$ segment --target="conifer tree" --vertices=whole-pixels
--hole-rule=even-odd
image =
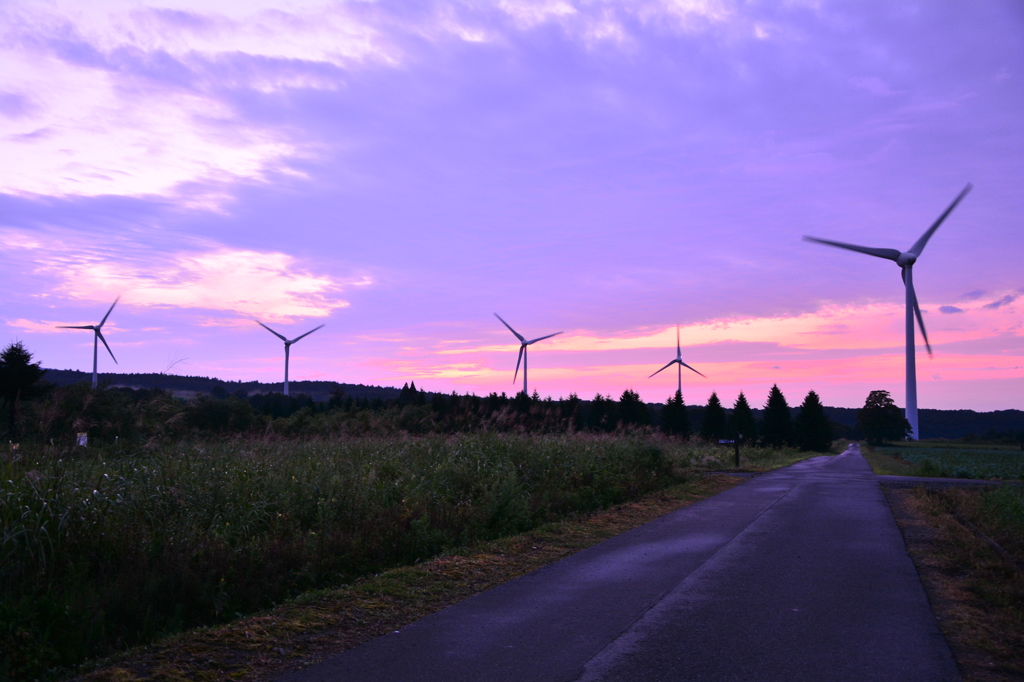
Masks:
[[[896,406],[889,393],[883,390],[870,391],[863,408],[858,410],[857,425],[869,443],[879,444],[885,441],[903,441],[912,433],[911,428],[900,409]]]
[[[670,397],[662,411],[661,416],[661,422],[660,426],[662,431],[667,434],[687,438],[691,435],[691,430],[687,409],[681,393],[678,389],[674,396]]]
[[[762,442],[772,447],[779,447],[793,444],[795,439],[789,407],[781,391],[777,385],[773,385],[764,408],[761,430]]]
[[[10,344],[0,354],[0,394],[8,403],[9,429],[12,440],[18,440],[17,421],[17,409],[21,400],[34,397],[41,390],[38,383],[45,373],[38,362],[32,363],[33,355],[19,341]]]
[[[704,410],[703,421],[701,427],[701,436],[707,440],[714,441],[724,438],[727,430],[727,415],[717,395],[714,391],[709,398]]]
[[[741,391],[734,404],[732,413],[729,419],[729,434],[731,438],[738,438],[741,434],[743,442],[753,442],[756,438],[756,422],[749,404],[743,392]]]
[[[635,425],[639,426],[650,425],[651,421],[649,410],[638,394],[630,389],[626,389],[620,397],[619,404],[619,418],[624,425]]]
[[[807,394],[795,421],[796,442],[802,450],[822,452],[827,451],[831,446],[834,435],[830,424],[818,395],[812,390]]]

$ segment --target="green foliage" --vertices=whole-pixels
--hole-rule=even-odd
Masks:
[[[823,405],[815,391],[810,390],[801,406],[801,410],[795,420],[795,429],[796,443],[802,450],[822,452],[830,449],[834,436],[830,422],[825,414]]]
[[[729,432],[730,438],[736,438],[742,434],[742,440],[746,442],[752,442],[756,441],[757,435],[757,428],[753,413],[743,392],[741,392],[734,404],[732,413],[729,418]]]
[[[914,475],[934,477],[1024,479],[1024,457],[1014,450],[979,449],[949,447],[923,447],[890,446],[876,448],[878,452],[898,458],[917,467]]]
[[[724,438],[727,431],[727,415],[715,391],[709,398],[704,410],[703,418],[701,428],[701,435],[705,440],[714,441]]]
[[[779,447],[795,444],[795,436],[789,407],[781,391],[777,385],[773,385],[763,410],[763,416],[761,430],[761,437],[764,444],[771,447]]]
[[[711,463],[714,452],[633,436],[534,436],[487,433],[475,435],[352,439],[328,442],[247,441],[165,446],[125,452],[91,448],[88,456],[50,448],[26,451],[20,459],[0,461],[0,650],[7,652],[0,663],[0,677],[31,678],[50,666],[72,666],[75,662],[185,628],[224,621],[311,589],[339,584],[387,567],[429,557],[445,549],[524,530],[560,517],[622,502],[678,479],[670,475],[695,461]]]
[[[670,435],[687,438],[691,435],[691,429],[688,412],[681,392],[677,390],[674,396],[670,397],[662,410],[660,427],[663,432]]]
[[[864,406],[857,413],[857,427],[870,444],[879,444],[886,441],[900,441],[905,440],[912,434],[910,425],[892,399],[889,393],[883,390],[876,390],[869,393]]]

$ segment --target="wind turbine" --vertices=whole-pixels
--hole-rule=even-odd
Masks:
[[[705,378],[707,377],[682,361],[681,354],[681,350],[679,332],[679,328],[677,324],[677,357],[648,377],[651,378],[672,365],[677,363],[677,375],[678,385],[677,392],[681,394],[681,370],[683,366]]]
[[[929,355],[932,354],[913,284],[912,275],[912,267],[920,257],[929,239],[958,204],[973,187],[969,182],[950,205],[908,251],[902,252],[895,249],[866,247],[806,236],[804,240],[850,250],[893,261],[900,266],[905,287],[906,307],[906,418],[911,427],[911,439],[919,440],[917,398],[914,318],[916,317]]]
[[[258,324],[266,329],[279,338],[284,342],[285,354],[285,371],[283,389],[283,395],[289,396],[289,362],[290,346],[305,337],[325,326],[325,323],[289,341],[286,337],[270,328],[261,322],[255,320]]]
[[[74,326],[59,326],[56,328],[79,329],[85,329],[94,331],[94,345],[93,364],[92,387],[95,389],[98,385],[98,375],[97,371],[98,355],[98,341],[102,341],[115,363],[118,364],[110,348],[101,332],[101,328],[118,302],[120,297],[118,296],[98,325]]]
[[[527,380],[527,347],[539,341],[547,339],[562,333],[561,331],[531,340],[527,341],[522,335],[517,332],[504,320],[497,313],[493,313],[517,338],[521,344],[517,361],[516,372],[513,381],[514,384],[518,376],[518,371],[521,361],[524,372],[524,378],[523,391],[524,395],[529,396]]]

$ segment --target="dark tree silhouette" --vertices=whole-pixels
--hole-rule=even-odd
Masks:
[[[674,396],[670,397],[662,411],[661,416],[661,430],[666,434],[678,436],[685,438],[689,437],[691,433],[691,429],[687,409],[681,393],[678,389]]]
[[[734,404],[732,413],[729,419],[729,431],[730,437],[735,438],[742,434],[742,440],[746,442],[751,442],[755,440],[757,431],[756,422],[749,404],[743,392],[741,392],[737,398]]]
[[[619,401],[619,417],[623,425],[631,425],[642,426],[651,424],[650,414],[647,405],[643,402],[638,394],[630,389],[626,389],[622,394]]]
[[[703,420],[701,427],[701,436],[706,439],[712,441],[724,438],[727,431],[727,415],[716,393],[714,391],[709,398],[704,410]]]
[[[895,404],[888,392],[883,390],[876,390],[869,393],[864,406],[858,410],[857,419],[857,425],[870,444],[879,444],[885,441],[904,441],[911,435],[911,427],[900,409]]]
[[[788,405],[781,391],[777,385],[773,385],[764,408],[761,430],[762,443],[772,447],[778,447],[794,444],[794,437],[792,421]]]
[[[800,412],[796,418],[795,422],[796,442],[802,450],[823,452],[829,450],[834,437],[832,428],[817,394],[812,389],[807,395],[801,406]]]
[[[0,354],[0,396],[8,402],[9,429],[12,440],[18,440],[17,408],[21,400],[32,398],[42,390],[38,383],[46,371],[41,368],[39,363],[32,363],[32,355],[20,341],[8,345]]]

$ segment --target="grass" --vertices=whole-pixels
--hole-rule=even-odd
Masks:
[[[953,650],[964,678],[969,682],[986,682],[992,680],[1018,680],[1024,678],[1024,516],[1024,491],[1016,486],[1001,486],[993,489],[893,490],[886,491],[910,552],[924,583],[940,625]]]
[[[718,446],[675,441],[644,433],[629,435],[540,435],[479,433],[454,436],[367,438],[307,442],[249,441],[172,445],[140,450],[28,450],[0,463],[0,648],[0,678],[58,678],[85,661],[196,627],[219,625],[274,606],[305,592],[337,586],[399,566],[416,564],[453,550],[523,532],[568,517],[632,500],[700,472],[732,466],[732,451]],[[809,456],[792,450],[766,451],[744,448],[744,466],[763,470]]]
[[[347,586],[307,593],[281,607],[219,627],[204,629],[170,638],[157,645],[141,648],[122,655],[84,676],[91,682],[130,682],[161,679],[212,679],[265,680],[308,665],[402,627],[418,619],[679,508],[735,485],[740,479],[710,474],[645,496],[639,500],[604,511],[544,525],[530,532],[481,544],[413,566],[397,568]]]
[[[995,447],[978,448],[961,446],[955,447],[944,445],[937,447],[919,443],[907,443],[890,446],[876,447],[865,455],[875,468],[876,473],[915,476],[991,479],[1024,479],[1024,453],[1011,448]]]

